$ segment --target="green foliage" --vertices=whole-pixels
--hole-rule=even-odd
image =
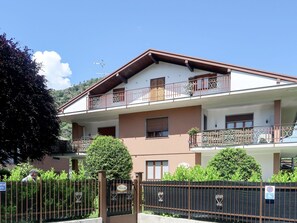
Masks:
[[[1,101],[0,112],[0,143],[1,147],[0,164],[5,166],[8,160],[12,159],[16,162],[23,162],[29,159],[34,160],[40,159],[45,155],[51,153],[51,148],[55,143],[59,134],[59,120],[57,116],[57,112],[53,99],[46,86],[46,81],[44,76],[38,74],[40,67],[32,58],[32,52],[26,47],[23,49],[19,47],[18,43],[11,39],[6,39],[6,34],[0,35],[0,97]]]
[[[297,182],[297,170],[296,168],[293,172],[285,171],[279,171],[278,174],[274,174],[270,180],[270,182],[277,183],[282,183],[293,182]]]
[[[43,201],[42,205],[45,209],[59,211],[67,209],[68,211],[58,215],[64,218],[76,218],[96,213],[95,209],[98,208],[98,182],[86,178],[86,172],[80,162],[80,171],[78,174],[72,173],[71,179],[68,179],[68,175],[64,170],[59,174],[56,173],[54,169],[46,171],[36,169],[35,167],[26,163],[15,166],[11,171],[11,177],[5,177],[4,181],[7,182],[7,190],[1,199],[5,199],[4,195],[8,197],[6,204],[1,206],[2,217],[6,215],[3,213],[8,213],[7,216],[12,216],[12,219],[8,222],[15,222],[15,217],[18,210],[18,221],[22,220],[20,216],[26,217],[26,214],[20,215],[22,211],[27,211],[28,216],[33,216],[34,207],[39,207],[39,201]],[[28,175],[31,169],[35,169],[39,171],[40,176],[38,181],[34,182],[21,182],[22,178]],[[81,203],[74,203],[75,196],[75,192],[81,192],[83,198]],[[77,212],[77,210],[83,207],[88,207],[88,210]],[[40,195],[40,189],[42,185],[42,199],[37,199]],[[31,222],[31,220],[26,218],[23,222]],[[6,222],[7,218],[2,220],[0,216],[0,221]],[[28,210],[26,207],[28,202]]]
[[[187,167],[182,166],[178,167],[174,173],[173,174],[167,173],[164,176],[162,180],[167,181],[206,181],[219,180],[220,178],[217,172],[214,168],[211,167],[203,168],[199,165],[195,165],[197,166],[187,168]]]
[[[116,139],[110,136],[97,136],[90,146],[87,150],[86,163],[86,169],[89,174],[93,177],[97,177],[99,170],[105,170],[106,172],[107,179],[111,180],[112,179],[130,179],[130,173],[132,169],[132,160],[130,155],[126,147],[120,139]]]
[[[76,96],[81,93],[89,87],[99,81],[99,78],[93,78],[89,80],[88,80],[73,86],[62,90],[51,90],[51,95],[53,96],[56,106],[59,107],[67,102],[72,98]]]
[[[51,89],[50,92],[55,101],[55,105],[57,108],[69,101],[72,98],[78,95],[84,91],[89,87],[99,81],[99,78],[94,78],[89,80],[88,80],[68,88],[61,90],[57,90]],[[66,139],[71,139],[72,137],[72,126],[70,123],[62,122],[60,124],[60,136],[61,136]]]
[[[256,162],[254,158],[246,154],[245,150],[241,149],[227,148],[222,150],[217,154],[213,157],[213,159],[209,162],[208,167],[213,167],[219,174],[221,179],[225,180],[229,180],[236,179],[243,181],[248,181],[252,176],[257,174],[261,177],[261,170],[260,165]]]
[[[35,169],[34,166],[28,163],[21,163],[17,165],[11,170],[10,175],[9,177],[5,177],[4,180],[5,181],[20,181],[29,174],[30,170]]]

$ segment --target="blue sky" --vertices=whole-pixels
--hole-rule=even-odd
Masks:
[[[58,89],[87,80],[94,77],[99,77],[106,73],[111,73],[148,49],[155,49],[253,68],[290,75],[297,77],[297,1],[293,0],[248,0],[244,1],[234,0],[175,0],[152,0],[148,1],[130,0],[121,1],[111,0],[106,1],[96,0],[8,0],[10,1],[0,0],[0,33],[6,33],[8,37],[12,37],[19,41],[21,46],[27,46],[36,53],[36,58],[46,64],[56,64],[44,70],[53,84],[49,87]],[[103,67],[93,63],[103,60],[105,65]],[[60,76],[56,80],[54,76]]]

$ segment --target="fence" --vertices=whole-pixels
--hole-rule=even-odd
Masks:
[[[281,183],[273,184],[275,187],[275,199],[265,199],[265,186],[268,186],[268,183],[232,182],[219,181],[207,182],[170,182],[166,181],[162,182],[145,181],[141,183],[144,193],[143,207],[145,211],[151,211],[155,213],[167,213],[191,219],[210,220],[233,222],[297,222],[297,183]]]
[[[6,182],[5,189],[0,192],[0,222],[42,222],[50,220],[61,220],[87,216],[95,211],[99,189],[99,185],[97,180],[84,180],[80,181],[60,180],[56,181],[43,181],[23,183],[19,182]]]

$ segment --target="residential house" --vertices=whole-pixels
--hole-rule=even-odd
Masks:
[[[72,159],[72,168],[77,169],[77,160],[85,155],[85,150],[95,135],[110,135],[121,139],[128,149],[133,159],[133,172],[144,172],[144,178],[149,180],[160,179],[165,172],[174,172],[179,165],[188,165],[193,166],[197,164],[206,166],[209,161],[220,149],[228,147],[243,148],[261,164],[264,179],[268,179],[273,173],[277,173],[282,167],[282,159],[286,160],[286,167],[293,167],[292,163],[287,163],[297,155],[297,138],[295,125],[297,110],[297,78],[285,75],[181,55],[155,50],[148,50],[69,101],[60,108],[59,116],[62,121],[72,123],[73,131],[73,145],[74,153],[67,153],[67,158]],[[186,132],[193,127],[199,128],[200,132],[191,136]],[[65,154],[60,156],[57,157],[65,158]]]

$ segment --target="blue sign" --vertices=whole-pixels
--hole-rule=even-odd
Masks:
[[[6,182],[0,182],[0,193],[2,191],[6,191]]]

